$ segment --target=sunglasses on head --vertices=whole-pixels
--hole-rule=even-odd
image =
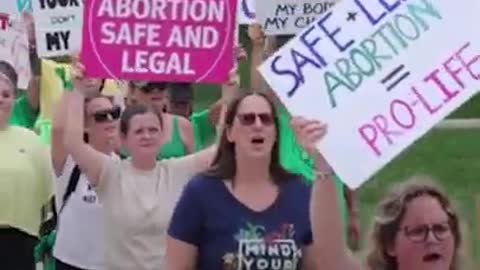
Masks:
[[[118,106],[114,106],[112,109],[104,110],[93,113],[92,115],[95,121],[95,122],[100,123],[117,120],[120,118],[121,112],[121,108]]]
[[[238,114],[237,117],[242,125],[247,126],[253,125],[256,121],[257,118],[259,118],[261,123],[265,126],[269,126],[273,124],[274,120],[272,115],[269,113],[241,113],[243,114]]]
[[[448,238],[451,234],[450,225],[447,221],[443,223],[435,223],[430,225],[428,224],[422,224],[414,226],[407,226],[403,228],[404,232],[408,239],[409,239],[413,242],[420,243],[426,242],[431,231],[434,237],[438,241],[442,241]]]

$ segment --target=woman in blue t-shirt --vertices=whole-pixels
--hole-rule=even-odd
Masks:
[[[222,135],[217,155],[210,171],[197,177],[187,184],[174,212],[169,229],[169,238],[167,244],[167,261],[169,270],[186,269],[218,270],[257,269],[315,269],[315,260],[312,251],[312,233],[309,215],[310,189],[299,176],[288,173],[279,163],[278,148],[278,123],[273,103],[263,94],[247,94],[232,102],[225,116],[225,130]],[[313,142],[322,136],[325,130],[316,122],[305,122],[300,131]],[[325,176],[332,176],[330,168]]]

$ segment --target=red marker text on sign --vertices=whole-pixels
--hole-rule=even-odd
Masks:
[[[472,79],[476,80],[480,80],[480,54],[473,55],[466,50],[470,48],[470,43],[467,43],[458,50],[453,53],[442,65],[431,72],[423,79],[424,86],[420,87],[413,86],[407,91],[404,99],[395,99],[391,102],[387,112],[383,114],[377,114],[367,123],[361,126],[358,130],[359,134],[376,156],[382,156],[382,146],[387,147],[394,144],[396,137],[403,136],[416,127],[419,121],[418,116],[420,112],[417,108],[418,107],[429,115],[434,115],[441,110],[444,105],[449,103],[457,97],[459,93],[467,87],[466,82]],[[454,82],[457,87],[447,86],[446,80]],[[437,95],[436,101],[430,96],[434,90]],[[412,98],[410,96],[415,97],[412,103]],[[441,100],[437,99],[441,96]]]
[[[5,13],[0,13],[0,30],[7,30],[7,29],[9,25],[9,15]]]

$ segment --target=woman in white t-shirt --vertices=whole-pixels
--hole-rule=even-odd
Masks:
[[[52,161],[57,178],[56,185],[56,207],[59,213],[59,224],[53,254],[56,260],[56,270],[105,270],[104,253],[104,222],[103,209],[97,198],[96,192],[91,186],[85,174],[79,172],[76,163],[66,150],[64,143],[64,128],[66,124],[66,117],[68,102],[72,97],[71,93],[66,92],[63,96],[58,106],[53,120],[52,141]],[[118,159],[113,152],[118,144],[118,121],[121,112],[120,107],[114,105],[108,97],[100,96],[101,80],[92,79],[87,82],[86,90],[90,97],[86,103],[83,111],[85,115],[85,137],[92,148],[114,159]]]
[[[83,142],[83,126],[76,124],[84,121],[83,115],[79,113],[85,104],[85,85],[83,75],[83,65],[75,64],[73,77],[75,88],[69,101],[67,115],[66,143],[67,149],[95,189],[104,208],[105,224],[106,228],[105,233],[106,269],[143,270],[164,269],[164,258],[167,227],[177,201],[187,181],[200,172],[208,168],[215,152],[214,147],[186,157],[156,161],[156,157],[162,144],[162,128],[161,121],[155,112],[150,108],[141,105],[128,107],[123,112],[120,122],[120,134],[122,145],[130,154],[131,158],[127,160],[114,160]]]

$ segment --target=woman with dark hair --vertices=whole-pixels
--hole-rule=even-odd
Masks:
[[[34,247],[38,239],[38,235],[42,218],[42,207],[47,204],[52,195],[52,172],[50,164],[50,156],[47,148],[33,131],[20,127],[10,125],[9,120],[14,104],[18,78],[14,69],[9,63],[0,61],[0,195],[0,270],[15,270],[20,269],[24,270],[35,269],[34,256]]]
[[[311,206],[319,210],[312,221],[318,229],[328,232],[323,238],[319,238],[317,243],[319,261],[323,265],[322,270],[455,270],[468,269],[465,264],[467,261],[463,250],[464,238],[462,231],[462,222],[447,195],[437,187],[431,177],[425,176],[415,176],[394,187],[387,193],[379,204],[374,220],[370,240],[370,248],[364,265],[353,257],[344,243],[342,234],[339,228],[340,222],[340,216],[335,207],[338,203],[334,190],[335,186],[331,180],[320,182],[315,189],[317,195]]]
[[[196,174],[208,168],[214,153],[214,148],[186,157],[156,161],[161,146],[163,129],[159,117],[151,107],[143,105],[133,105],[126,108],[120,119],[120,137],[122,145],[131,155],[127,160],[115,160],[83,141],[83,129],[84,115],[78,112],[83,111],[87,92],[83,75],[83,66],[77,62],[74,66],[74,81],[75,87],[68,105],[65,136],[65,147],[95,190],[103,208],[103,216],[105,224],[105,269],[123,270],[139,270],[164,269],[164,255],[166,230],[175,205],[186,183]]]
[[[56,260],[56,270],[75,270],[79,269],[92,270],[105,270],[103,208],[95,192],[85,174],[81,172],[71,156],[66,150],[64,134],[65,132],[67,107],[71,98],[71,92],[66,92],[57,106],[52,125],[52,160],[57,179],[56,183],[56,207],[59,218],[53,254]],[[94,149],[114,159],[120,159],[114,152],[119,145],[118,124],[121,112],[120,107],[113,104],[111,98],[99,94],[104,84],[104,80],[89,79],[86,89],[88,95],[83,112],[85,116],[85,141]]]
[[[315,179],[313,167],[314,161],[302,147],[298,143],[290,124],[291,116],[272,89],[267,84],[258,70],[263,61],[290,40],[295,35],[266,36],[262,30],[261,26],[257,24],[253,24],[248,26],[248,33],[252,43],[251,70],[251,84],[254,91],[261,91],[268,95],[274,102],[278,108],[278,112],[280,136],[280,163],[289,171],[295,173],[300,174],[311,182]],[[357,247],[359,240],[359,218],[357,212],[357,206],[355,198],[355,192],[347,188],[338,177],[335,177],[340,202],[339,206],[342,212],[343,220],[343,225],[347,234],[352,247]]]
[[[246,94],[233,101],[230,105],[225,117],[225,126],[212,167],[205,173],[196,177],[188,183],[177,205],[168,231],[167,256],[168,270],[185,270],[202,269],[206,270],[239,269],[300,269],[317,269],[312,244],[312,233],[309,218],[310,189],[301,177],[288,172],[280,165],[278,150],[278,120],[273,103],[264,94]],[[315,141],[323,136],[325,129],[316,122],[307,122],[297,134]],[[317,163],[318,175],[327,176],[328,172],[323,171],[321,163]]]
[[[168,87],[168,93],[169,113],[181,116],[189,120],[193,111],[193,87],[192,83],[170,83]]]

